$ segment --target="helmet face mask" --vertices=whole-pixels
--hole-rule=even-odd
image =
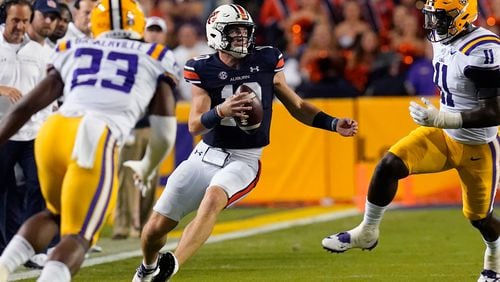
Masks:
[[[237,58],[243,58],[251,52],[254,46],[254,39],[255,25],[253,22],[251,17],[245,9],[238,5],[222,5],[212,12],[207,21],[206,27],[207,39],[208,45],[213,48],[229,54]]]
[[[101,36],[116,38],[136,39],[137,40],[142,39],[145,27],[145,17],[138,3],[133,0],[101,0],[91,12],[90,17],[90,28],[94,38]]]
[[[427,0],[425,5],[422,11],[424,15],[424,29],[428,30],[427,39],[432,42],[441,42],[445,44],[449,43],[454,37],[471,25],[477,19],[477,0]]]
[[[223,50],[230,52],[230,54],[236,57],[242,57],[246,56],[253,47],[253,39],[254,27],[250,25],[227,24],[223,31],[223,41],[227,42],[227,47]]]
[[[452,23],[453,19],[452,17],[447,15],[446,11],[442,10],[437,10],[439,11],[433,12],[423,11],[424,15],[424,28],[430,31],[427,34],[428,39],[432,42],[439,42],[444,41],[451,38],[454,34]]]

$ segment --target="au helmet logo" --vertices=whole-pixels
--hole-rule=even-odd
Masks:
[[[212,24],[217,18],[217,14],[218,16],[219,11],[214,11],[209,17],[207,21],[207,24]]]

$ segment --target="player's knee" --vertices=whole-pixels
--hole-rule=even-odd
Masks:
[[[221,187],[217,186],[213,186],[208,189],[207,190],[204,197],[202,201],[203,201],[202,205],[208,210],[215,212],[221,211],[227,204],[228,202],[228,196],[226,192]]]
[[[56,215],[50,212],[50,211],[46,209],[40,212],[39,212],[28,219],[28,221],[37,222],[43,222],[46,224],[52,224],[52,222],[58,226],[60,226],[60,215]]]
[[[483,237],[486,241],[492,242],[498,239],[499,235],[500,226],[500,222],[491,214],[490,213],[487,217],[479,220],[472,220],[470,221],[473,226],[479,230]]]
[[[491,217],[489,214],[488,216],[482,219],[478,220],[470,220],[471,224],[480,231],[483,231],[490,228],[491,222]]]
[[[148,220],[143,229],[141,233],[141,238],[145,240],[156,240],[164,236],[173,229],[177,226],[178,222],[168,218],[154,211]]]
[[[394,177],[400,179],[408,176],[408,170],[405,164],[400,158],[393,154],[389,152],[381,159],[377,166],[376,171],[377,175],[384,175]]]

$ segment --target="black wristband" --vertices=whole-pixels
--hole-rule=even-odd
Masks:
[[[313,120],[312,125],[314,127],[323,129],[336,132],[337,122],[338,124],[338,119],[327,114],[321,111],[316,114],[316,115]]]
[[[217,113],[216,110],[215,106],[214,108],[213,108],[207,112],[203,113],[201,117],[201,122],[205,128],[210,129],[216,126],[222,119]]]

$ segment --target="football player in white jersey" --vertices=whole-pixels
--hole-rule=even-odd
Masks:
[[[47,119],[37,137],[35,144],[35,152],[42,192],[48,208],[28,219],[8,245],[0,258],[0,282],[7,281],[8,275],[37,252],[44,249],[59,230],[61,237],[60,242],[51,253],[38,281],[70,281],[72,276],[79,270],[85,254],[115,203],[118,185],[117,176],[117,149],[140,117],[149,110],[151,126],[150,142],[143,159],[129,164],[135,171],[139,182],[144,181],[153,173],[158,165],[174,144],[176,132],[175,103],[172,89],[177,83],[180,73],[171,51],[161,44],[145,43],[141,41],[145,23],[145,17],[137,2],[130,0],[103,0],[92,10],[91,17],[93,39],[81,38],[59,41],[47,76],[0,121],[0,143],[4,142],[34,113],[63,95],[66,100],[58,112]]]
[[[334,234],[321,241],[324,248],[333,252],[343,252],[352,248],[372,249],[377,245],[379,233],[379,225],[386,207],[393,199],[396,193],[398,180],[412,174],[431,173],[454,169],[458,172],[462,188],[463,200],[463,214],[480,232],[486,245],[484,260],[484,268],[480,275],[479,281],[499,281],[500,277],[500,222],[493,214],[493,205],[499,179],[500,144],[497,134],[497,126],[500,122],[499,90],[500,86],[500,40],[498,36],[481,27],[476,27],[472,23],[477,17],[477,0],[428,0],[423,10],[428,38],[433,44],[434,83],[441,89],[439,110],[427,100],[423,98],[424,106],[412,101],[410,105],[410,114],[414,121],[421,126],[393,145],[379,163],[371,180],[362,223],[354,229]]]

